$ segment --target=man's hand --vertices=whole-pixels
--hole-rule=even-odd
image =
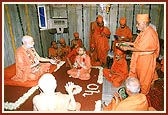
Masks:
[[[70,82],[66,83],[65,87],[66,91],[70,94],[72,94],[73,89],[74,87],[74,83],[73,82]]]

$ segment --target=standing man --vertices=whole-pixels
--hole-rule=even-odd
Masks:
[[[93,43],[95,46],[95,41],[94,36],[93,36],[95,31],[98,26],[99,28],[98,24],[98,20],[103,20],[103,17],[100,15],[99,14],[96,18],[96,20],[90,23],[90,42],[89,40],[90,44],[90,48]]]
[[[95,28],[95,31],[93,35],[95,42],[96,48],[97,54],[98,52],[98,57],[100,61],[102,64],[102,66],[106,66],[107,61],[107,57],[108,51],[110,48],[108,41],[108,40],[110,37],[111,33],[109,29],[109,27],[108,29],[105,25],[104,27],[103,17],[102,19],[100,16],[97,18],[97,22],[98,26],[99,27]]]
[[[120,46],[121,49],[127,51],[125,50],[129,50],[133,51],[132,57],[131,59],[129,76],[134,76],[138,78],[140,82],[141,88],[141,93],[147,95],[150,89],[151,85],[151,84],[154,80],[158,79],[155,75],[156,62],[156,58],[159,56],[159,52],[160,48],[158,35],[156,31],[150,26],[149,25],[149,14],[137,14],[136,19],[137,23],[136,26],[139,31],[140,29],[140,32],[137,37],[134,43],[129,42],[125,42],[125,44],[129,45],[129,47],[125,46]],[[131,46],[133,47],[130,47]]]

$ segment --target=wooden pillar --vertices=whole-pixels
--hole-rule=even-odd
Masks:
[[[26,3],[25,6],[25,13],[26,17],[27,29],[27,34],[31,36],[30,23],[29,15],[28,11],[28,7]]]
[[[13,33],[12,26],[9,13],[8,5],[5,5],[5,9],[7,17],[7,19],[9,27],[10,35],[12,43],[12,45],[14,53],[15,53],[16,49],[15,41]]]

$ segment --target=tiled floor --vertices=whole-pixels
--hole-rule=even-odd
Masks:
[[[123,85],[119,86],[121,87],[116,88],[111,84],[113,83],[108,82],[104,76],[103,80],[103,84],[102,95],[102,104],[104,101],[107,106],[108,104],[111,100],[113,96],[113,93],[117,91],[119,88],[123,87]]]

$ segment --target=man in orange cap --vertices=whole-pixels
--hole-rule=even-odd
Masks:
[[[97,53],[95,49],[95,44],[91,44],[90,50],[86,52],[88,56],[89,54],[91,61],[91,65],[94,66],[101,66],[101,64],[98,58],[98,57]]]
[[[123,51],[118,48],[116,48],[115,54],[114,56],[113,63],[111,67],[111,69],[103,68],[103,74],[106,79],[113,84],[114,87],[120,87],[125,80],[128,76],[128,68],[126,58],[124,51]]]
[[[125,46],[122,46],[120,47],[121,49],[126,51],[127,50],[133,51],[130,65],[130,69],[129,76],[133,76],[138,78],[140,82],[141,86],[141,93],[147,95],[150,89],[151,85],[151,84],[154,80],[159,79],[155,75],[156,62],[156,58],[158,58],[159,54],[160,47],[158,35],[156,31],[150,26],[149,25],[149,14],[137,14],[136,20],[137,22],[136,26],[139,31],[140,29],[140,32],[136,38],[134,43],[130,42],[125,42],[125,44],[129,45],[129,47]],[[133,47],[130,47],[131,46]]]
[[[110,48],[108,41],[108,40],[110,37],[111,33],[108,27],[104,26],[103,18],[100,16],[98,16],[97,21],[97,25],[98,25],[95,29],[94,34],[93,32],[93,37],[95,41],[95,46],[97,47],[95,47],[98,54],[98,58],[100,61],[102,65],[102,66],[106,66],[107,60],[107,55]]]
[[[71,51],[71,50],[70,46],[66,45],[65,39],[64,38],[60,38],[59,42],[61,46],[60,47],[61,51],[61,55],[60,56],[62,61],[65,61],[67,57],[67,56]]]
[[[73,36],[74,34],[74,39],[71,40],[71,48],[73,49],[76,43],[77,45],[78,43],[79,48],[81,46],[83,46],[82,40],[79,38],[79,33],[78,32],[74,32]]]
[[[90,46],[91,48],[91,44],[95,44],[95,40],[93,35],[95,31],[95,29],[99,27],[98,24],[99,21],[101,23],[103,21],[103,17],[100,15],[97,16],[95,21],[90,23]]]

